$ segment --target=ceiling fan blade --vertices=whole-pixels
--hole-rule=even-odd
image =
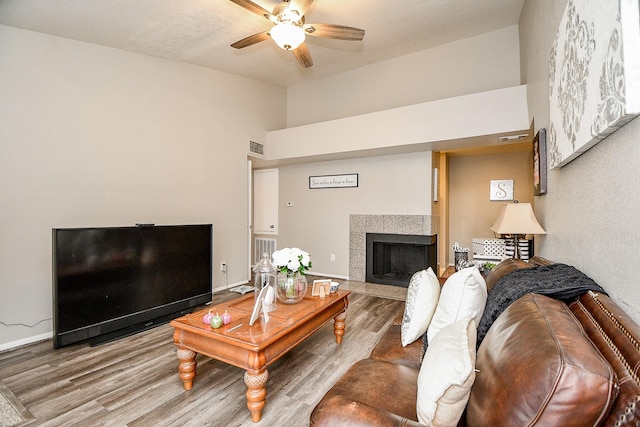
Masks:
[[[289,0],[289,9],[298,11],[300,17],[304,16],[307,11],[312,4],[314,0]]]
[[[331,24],[305,24],[303,27],[306,33],[306,34],[317,37],[329,38],[342,40],[359,41],[363,39],[365,34],[365,30],[346,26]]]
[[[251,12],[264,17],[274,22],[277,22],[277,18],[276,18],[268,11],[262,7],[256,4],[249,0],[229,0],[234,3],[250,11]]]
[[[305,44],[306,43],[302,43],[299,47],[292,51],[295,57],[299,64],[306,68],[309,68],[313,66],[313,61],[310,54],[309,50]]]
[[[263,32],[259,33],[249,36],[234,43],[231,46],[237,49],[239,49],[250,46],[270,38],[268,31]]]

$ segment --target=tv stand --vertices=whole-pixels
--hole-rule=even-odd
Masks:
[[[194,310],[188,309],[190,310],[182,310],[143,322],[136,324],[108,333],[100,335],[88,341],[90,346],[91,347],[95,347],[115,341],[119,339],[134,335],[141,332],[169,323],[172,320],[185,315],[189,314]]]

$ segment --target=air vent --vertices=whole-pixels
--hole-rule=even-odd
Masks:
[[[276,249],[276,245],[277,241],[274,239],[256,238],[254,246],[255,250],[254,257],[254,263],[258,263],[262,258],[263,254],[272,255]]]
[[[250,154],[251,154],[258,157],[264,157],[264,145],[253,141],[249,141],[249,150]]]
[[[529,135],[530,134],[520,134],[518,135],[502,136],[498,139],[503,142],[508,142],[518,140],[522,140],[526,139]]]

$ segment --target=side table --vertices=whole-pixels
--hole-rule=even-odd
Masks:
[[[446,268],[442,274],[438,279],[442,287],[448,278],[456,272],[455,267],[450,265],[446,267]]]

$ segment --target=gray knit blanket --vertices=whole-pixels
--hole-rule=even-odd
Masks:
[[[477,347],[479,347],[492,324],[509,305],[528,293],[535,293],[545,295],[568,303],[590,290],[596,292],[606,294],[603,288],[590,278],[575,268],[565,264],[558,263],[539,267],[516,269],[499,280],[488,294],[487,301],[478,329]]]

